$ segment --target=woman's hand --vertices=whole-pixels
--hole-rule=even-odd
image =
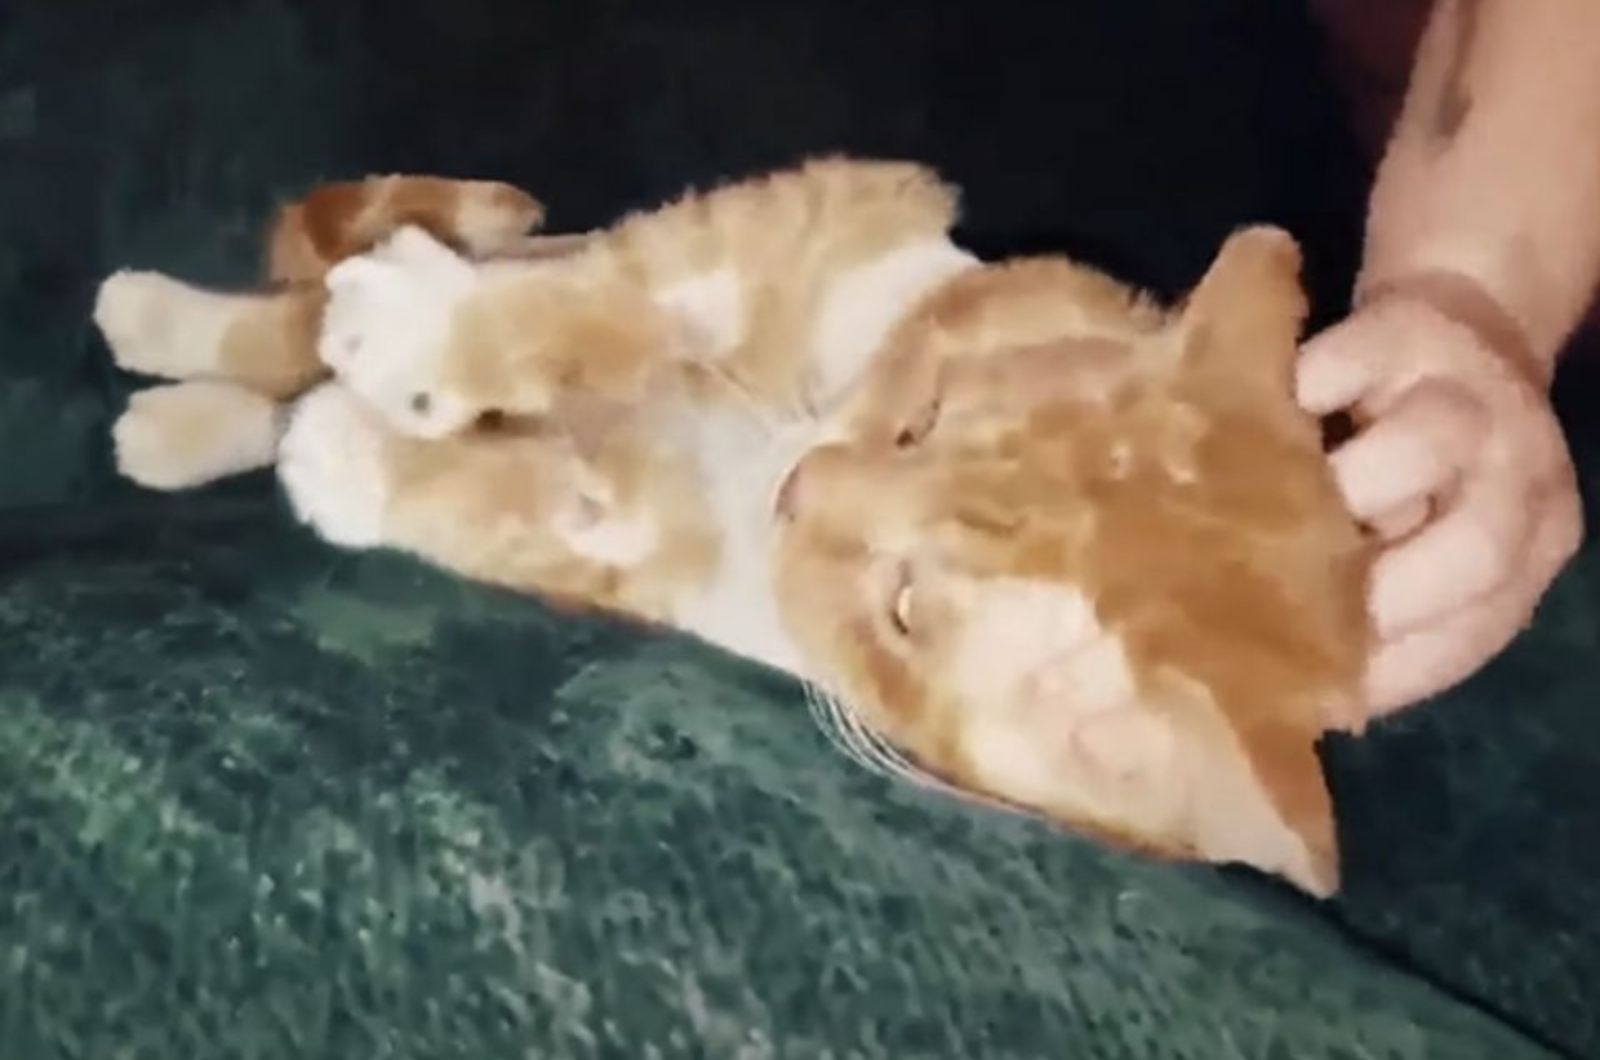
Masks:
[[[1314,415],[1349,412],[1358,432],[1331,454],[1335,474],[1350,511],[1383,542],[1372,572],[1369,605],[1376,640],[1367,673],[1367,714],[1377,717],[1438,693],[1472,675],[1524,629],[1548,585],[1577,549],[1584,527],[1571,457],[1534,360],[1520,355],[1516,333],[1468,292],[1447,282],[1381,295],[1306,344],[1298,368],[1298,401]]]

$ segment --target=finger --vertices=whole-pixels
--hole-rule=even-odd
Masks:
[[[1370,660],[1365,681],[1369,717],[1382,716],[1446,690],[1473,675],[1479,668],[1505,648],[1526,624],[1532,602],[1526,584],[1521,581],[1438,626],[1411,632],[1383,645]]]
[[[1351,323],[1334,327],[1305,343],[1296,362],[1295,375],[1296,402],[1307,412],[1317,416],[1324,416],[1352,407],[1378,384],[1381,364],[1375,353],[1376,341],[1368,341],[1359,319]]]
[[[1462,488],[1440,518],[1403,543],[1381,554],[1373,565],[1369,606],[1376,636],[1383,640],[1441,618],[1499,587],[1518,567],[1530,533],[1529,497],[1518,476],[1508,469],[1481,468],[1469,474]]]
[[[1514,640],[1528,624],[1546,588],[1576,551],[1582,534],[1575,497],[1540,520],[1527,553],[1527,565],[1521,576],[1459,615],[1439,625],[1412,632],[1381,645],[1369,662],[1365,682],[1368,716],[1380,717],[1439,693],[1467,679]]]
[[[1484,435],[1487,417],[1483,406],[1466,391],[1437,379],[1414,385],[1381,417],[1334,452],[1329,460],[1348,508],[1360,520],[1367,521],[1438,493],[1475,458],[1479,439]]]

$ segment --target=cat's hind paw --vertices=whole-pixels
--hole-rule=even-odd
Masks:
[[[296,517],[330,543],[351,548],[381,547],[390,492],[389,449],[393,441],[376,416],[342,385],[329,382],[301,400],[293,413],[279,449],[278,474]]]
[[[158,378],[183,379],[210,374],[217,366],[224,337],[241,307],[238,297],[206,291],[154,271],[122,270],[105,279],[98,291],[93,313],[94,322],[104,337],[116,364],[127,371]]]
[[[149,388],[132,394],[128,407],[112,428],[116,464],[121,475],[147,488],[166,491],[195,488],[220,478],[271,465],[274,458],[281,424],[281,406],[260,394],[228,383],[196,380]]]

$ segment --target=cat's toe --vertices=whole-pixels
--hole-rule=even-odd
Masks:
[[[279,450],[278,473],[296,517],[330,543],[352,548],[381,546],[390,491],[388,450],[390,439],[381,424],[342,385],[328,383],[303,399],[293,412]]]

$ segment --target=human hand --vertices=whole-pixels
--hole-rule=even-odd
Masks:
[[[1349,318],[1306,342],[1297,369],[1298,402],[1314,415],[1349,412],[1358,430],[1330,456],[1347,507],[1380,541],[1368,596],[1375,641],[1366,676],[1366,714],[1378,717],[1445,690],[1470,676],[1508,644],[1528,623],[1539,600],[1581,542],[1582,515],[1571,458],[1546,392],[1547,381],[1517,346],[1516,335],[1471,300],[1452,297],[1448,286],[1415,293],[1393,293],[1368,301]]]

